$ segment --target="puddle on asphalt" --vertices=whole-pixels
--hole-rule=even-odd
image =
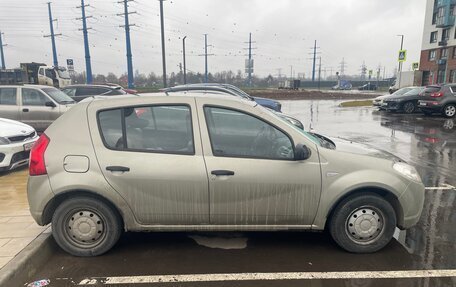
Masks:
[[[243,236],[239,234],[229,234],[225,235],[208,236],[200,235],[191,235],[187,236],[192,239],[199,245],[210,248],[221,249],[246,249],[247,245],[248,238]]]

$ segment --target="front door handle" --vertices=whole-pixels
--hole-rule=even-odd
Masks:
[[[211,171],[211,174],[217,176],[233,176],[235,174],[234,171],[226,170],[215,170]]]
[[[29,109],[27,108],[23,108],[22,111],[25,112],[29,112]]]
[[[130,171],[130,168],[129,167],[119,166],[107,166],[106,169],[107,170],[112,172],[113,171],[126,172]]]

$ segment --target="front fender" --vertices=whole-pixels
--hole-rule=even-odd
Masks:
[[[321,200],[313,226],[313,229],[321,230],[325,228],[326,221],[330,213],[340,200],[354,192],[362,190],[381,190],[391,194],[397,198],[400,198],[407,188],[409,183],[398,175],[388,172],[379,170],[367,169],[363,169],[344,174],[340,174],[334,175],[334,173],[326,172],[322,173],[323,182]]]

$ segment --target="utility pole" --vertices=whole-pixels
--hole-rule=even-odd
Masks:
[[[317,55],[321,53],[317,50],[321,47],[317,47],[317,42],[315,39],[314,44],[314,46],[310,48],[313,51],[310,53],[309,54],[313,57],[309,58],[308,59],[308,60],[312,60],[312,82],[315,82],[316,70],[316,65]]]
[[[124,13],[118,14],[116,15],[120,16],[124,16],[125,20],[125,25],[121,25],[120,27],[124,27],[125,29],[126,41],[126,46],[127,66],[128,84],[128,88],[134,88],[133,66],[132,61],[131,43],[130,38],[130,26],[135,26],[135,24],[130,24],[129,21],[129,14],[133,14],[137,12],[129,12],[128,9],[128,2],[132,1],[134,0],[124,0],[117,3],[123,3],[124,7]]]
[[[248,84],[251,88],[252,84],[252,78],[253,68],[252,49],[256,49],[257,48],[252,48],[252,43],[256,43],[251,41],[251,33],[249,33],[249,41],[244,43],[248,44],[248,48],[244,48],[248,50],[248,59],[246,65],[247,72],[248,76]]]
[[[0,31],[0,53],[1,65],[1,69],[6,69],[5,59],[4,56],[4,52],[3,47],[7,45],[5,44],[3,44],[2,39],[2,35],[5,34]]]
[[[204,49],[205,53],[201,55],[201,54],[198,56],[204,56],[205,58],[205,83],[208,83],[208,56],[212,56],[214,54],[208,54],[207,49],[207,48],[213,46],[207,44],[207,38],[208,34],[204,34],[205,41],[205,45]]]
[[[317,44],[315,39],[313,50],[313,61],[312,78],[312,82],[316,81],[315,80],[315,73],[316,57],[316,48],[317,50],[316,44]]]
[[[55,19],[53,19],[52,16],[51,6],[51,2],[49,2],[47,3],[48,7],[49,18],[50,28],[50,35],[46,35],[43,37],[50,37],[51,39],[52,46],[53,62],[54,67],[58,67],[58,61],[56,48],[55,39],[56,36],[61,36],[61,34],[55,34],[54,31],[53,22],[57,20]]]
[[[294,79],[293,78],[293,67],[294,66],[290,65],[290,80]]]
[[[188,36],[184,36],[183,39],[183,80],[184,84],[187,84],[186,73],[186,61],[185,44],[185,40],[187,37]]]
[[[86,16],[85,9],[85,7],[90,6],[89,4],[85,5],[84,0],[81,0],[81,6],[76,8],[81,8],[82,16],[81,18],[77,18],[77,20],[82,20],[83,25],[82,29],[78,29],[83,31],[84,45],[85,56],[86,70],[86,83],[88,84],[93,84],[90,54],[88,39],[88,30],[92,28],[87,28],[87,23],[86,19],[93,17],[91,16]]]
[[[402,87],[401,86],[401,78],[402,66],[402,62],[399,62],[399,66],[398,81],[398,88]],[[400,37],[401,37],[401,45],[400,50],[403,50],[403,45],[404,35],[396,35]]]
[[[340,62],[340,75],[343,76],[345,72],[345,70],[347,66],[346,62],[345,61],[343,57],[341,64]]]
[[[318,88],[320,91],[321,76],[321,55],[319,58],[319,64],[318,79]]]
[[[281,79],[282,75],[281,73],[282,69],[280,68],[277,69],[278,73],[278,78]]]
[[[361,80],[363,80],[363,82],[366,78],[367,70],[367,66],[365,65],[365,61],[363,61],[363,63],[360,69],[361,71]]]
[[[160,12],[161,32],[161,36],[162,52],[162,56],[163,76],[163,85],[165,89],[167,86],[167,79],[166,66],[165,43],[164,24],[163,4],[163,1],[166,1],[164,0],[159,0],[160,4]]]

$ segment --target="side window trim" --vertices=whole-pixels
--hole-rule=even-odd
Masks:
[[[248,112],[229,107],[216,105],[204,104],[203,107],[203,111],[204,117],[206,124],[207,133],[210,141],[211,149],[212,156],[217,157],[237,158],[260,159],[268,160],[289,161],[294,161],[294,158],[286,159],[288,158],[278,158],[260,157],[252,156],[230,155],[215,155],[214,152],[213,140],[210,131],[209,127],[209,123],[206,115],[205,108],[216,108],[230,110],[236,112],[245,114],[255,118],[273,127],[284,134],[290,141],[292,146],[293,154],[295,153],[295,144],[293,139],[289,133],[278,127],[272,123],[266,120]],[[211,113],[211,117],[210,121],[214,122]]]
[[[96,119],[98,128],[98,132],[101,139],[105,148],[115,151],[130,152],[153,153],[164,154],[185,155],[189,155],[193,156],[196,154],[195,139],[194,131],[193,126],[193,120],[192,107],[187,103],[167,103],[163,104],[151,104],[147,105],[127,106],[118,107],[98,110],[96,113]],[[126,123],[125,110],[131,108],[135,109],[138,108],[146,108],[155,107],[157,106],[162,107],[183,106],[187,107],[190,115],[190,122],[191,132],[193,147],[193,152],[168,151],[160,150],[134,149],[129,149],[127,146],[127,140]],[[123,147],[121,148],[112,147],[108,145],[104,136],[103,133],[100,121],[100,113],[107,111],[112,111],[115,110],[121,110],[121,123],[122,135]],[[154,119],[154,125],[156,125],[155,118]]]

